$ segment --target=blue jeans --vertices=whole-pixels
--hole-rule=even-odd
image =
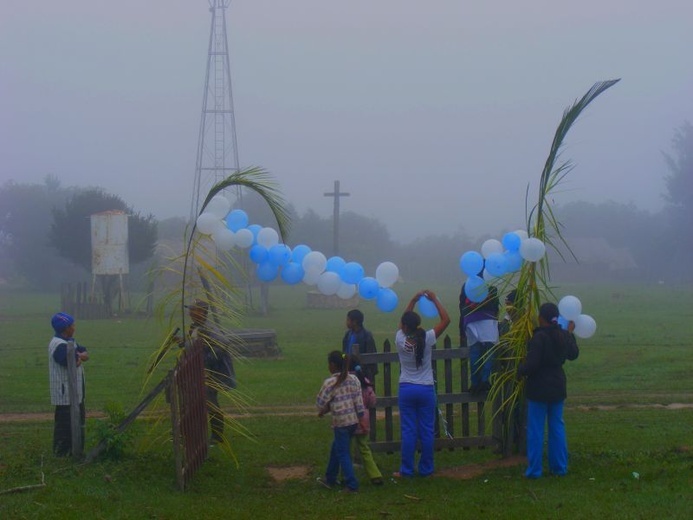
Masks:
[[[486,383],[490,381],[491,372],[493,363],[492,356],[487,355],[490,350],[494,346],[494,342],[477,342],[470,346],[471,380],[471,385],[477,387],[481,383]]]
[[[534,401],[527,399],[528,413],[527,422],[527,449],[528,467],[525,472],[525,476],[529,478],[537,478],[542,476],[543,445],[544,441],[544,426],[548,419],[548,456],[550,472],[555,475],[565,475],[567,471],[568,453],[565,426],[563,419],[563,401],[552,403],[546,403]]]
[[[351,437],[356,429],[357,424],[345,427],[333,427],[334,439],[331,446],[330,456],[325,475],[325,478],[328,484],[333,485],[337,484],[337,478],[341,466],[342,477],[347,487],[353,490],[358,490],[358,482],[354,473],[350,450]]]
[[[420,442],[421,452],[418,467],[418,475],[425,476],[432,474],[434,470],[434,428],[436,409],[436,400],[435,389],[433,385],[421,385],[404,383],[399,385],[399,394],[398,399],[400,412],[401,432],[401,458],[400,475],[405,476],[414,476],[414,459],[418,440]]]

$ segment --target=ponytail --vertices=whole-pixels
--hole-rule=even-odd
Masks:
[[[426,332],[420,327],[416,329],[415,336],[416,343],[415,354],[416,364],[417,368],[422,366],[425,347]]]
[[[349,358],[347,355],[335,350],[331,352],[328,356],[328,363],[332,364],[340,370],[339,376],[337,378],[332,388],[336,388],[340,385],[345,381],[349,374]]]
[[[425,347],[426,332],[420,327],[421,319],[417,313],[413,311],[407,311],[402,314],[401,320],[402,328],[409,336],[414,338],[416,343],[415,352],[416,365],[418,369],[422,365]]]

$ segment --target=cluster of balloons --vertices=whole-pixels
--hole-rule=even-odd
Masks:
[[[569,295],[562,297],[558,304],[559,314],[558,324],[566,330],[569,321],[573,321],[575,324],[574,334],[581,338],[590,338],[596,331],[596,321],[590,315],[582,314],[582,305],[580,300],[576,296]]]
[[[467,277],[465,284],[465,294],[472,302],[482,302],[488,295],[488,282],[496,278],[519,271],[523,262],[537,262],[546,254],[546,246],[541,240],[531,237],[522,229],[504,234],[501,241],[494,239],[488,239],[482,244],[480,252],[474,251],[467,251],[460,258],[460,268]]]
[[[255,265],[256,276],[263,282],[270,282],[279,277],[287,284],[292,285],[302,282],[317,288],[324,295],[335,295],[343,299],[348,299],[357,294],[365,300],[375,300],[378,309],[384,312],[393,312],[398,304],[398,296],[390,287],[399,279],[399,270],[394,263],[387,261],[378,265],[374,277],[365,276],[364,268],[357,262],[348,262],[338,255],[328,258],[321,252],[312,250],[308,245],[301,244],[291,248],[287,245],[279,242],[279,234],[272,228],[249,224],[248,215],[241,209],[230,210],[232,204],[222,195],[215,195],[195,222],[200,233],[210,235],[219,250],[226,251],[236,247],[248,250],[249,258]]]

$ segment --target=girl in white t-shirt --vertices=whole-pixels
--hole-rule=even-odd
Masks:
[[[401,461],[400,470],[395,476],[410,477],[414,475],[414,460],[417,441],[421,443],[421,454],[418,465],[419,476],[427,476],[433,473],[434,469],[433,455],[436,396],[431,362],[432,348],[438,338],[450,323],[450,319],[446,310],[433,292],[428,290],[424,290],[415,294],[408,304],[401,318],[395,341],[401,367],[398,398],[401,424]],[[412,310],[422,296],[434,303],[439,315],[439,322],[431,329],[426,331],[420,327],[421,317]]]

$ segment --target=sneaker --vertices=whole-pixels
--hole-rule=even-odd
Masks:
[[[345,487],[341,489],[340,492],[349,493],[349,494],[354,493],[358,493],[358,489],[356,489],[348,487]]]
[[[383,478],[381,477],[376,477],[371,479],[371,482],[373,485],[380,486],[384,484]]]

